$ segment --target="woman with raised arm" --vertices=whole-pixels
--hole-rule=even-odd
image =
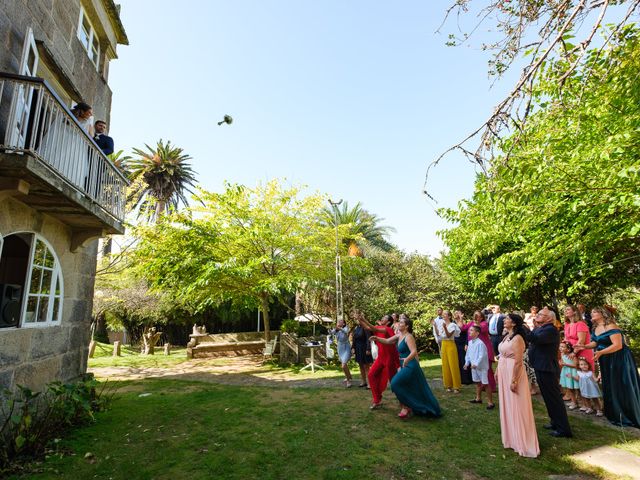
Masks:
[[[622,332],[615,322],[613,315],[616,311],[611,307],[597,307],[592,310],[592,322],[595,327],[590,343],[583,346],[578,344],[574,347],[579,357],[584,349],[595,349],[594,360],[599,364],[602,384],[604,407],[604,413],[611,423],[622,426],[633,426],[640,429],[640,376],[632,353],[624,342]]]
[[[372,395],[373,401],[369,408],[373,410],[379,408],[382,404],[382,394],[386,388],[388,383],[394,376],[399,366],[399,360],[396,346],[382,343],[378,351],[378,355],[370,369],[368,375],[369,385]],[[371,325],[364,317],[361,312],[355,312],[354,316],[362,327],[372,332],[375,337],[384,338],[389,338],[395,336],[391,326],[392,320],[390,315],[386,315],[379,319],[376,326]]]
[[[353,351],[356,361],[359,366],[361,378],[360,388],[369,388],[368,383],[368,375],[370,367],[373,363],[373,359],[371,351],[371,345],[369,340],[371,333],[360,325],[357,325],[353,331],[352,336],[352,341]]]
[[[399,354],[400,364],[396,374],[391,381],[391,388],[399,400],[401,407],[398,417],[405,419],[412,414],[434,417],[439,417],[441,413],[440,407],[427,382],[418,360],[418,354],[415,339],[412,334],[412,323],[406,315],[402,314],[397,324],[398,333],[390,338],[371,337],[371,340],[384,345],[397,345]]]
[[[336,328],[331,330],[330,333],[336,337],[338,349],[338,354],[345,377],[344,383],[347,388],[351,387],[352,376],[348,364],[351,357],[351,346],[349,340],[349,328],[344,319],[339,319],[337,323]]]

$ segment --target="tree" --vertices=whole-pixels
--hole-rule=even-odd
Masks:
[[[263,314],[266,340],[270,341],[270,302],[292,293],[303,283],[327,282],[333,279],[333,231],[318,221],[324,198],[319,195],[302,196],[299,188],[283,188],[277,180],[255,188],[228,183],[223,193],[199,192],[203,206],[169,217],[170,221],[140,229],[141,240],[136,252],[139,271],[156,289],[171,291],[173,297],[197,310],[229,300],[246,307],[259,307]]]
[[[349,254],[353,256],[361,256],[364,248],[365,250],[369,247],[378,248],[388,252],[395,247],[386,239],[390,233],[396,231],[391,227],[381,225],[382,219],[364,209],[359,201],[354,207],[350,208],[348,202],[344,201],[340,206],[332,207],[325,207],[322,212],[322,219],[325,224],[334,228],[336,224],[336,212],[338,225],[344,225],[348,227],[343,233],[342,238],[348,249]]]
[[[142,340],[144,345],[143,354],[152,354],[155,343],[149,344],[145,335],[153,330],[156,325],[165,323],[177,307],[167,294],[150,291],[145,281],[135,276],[133,269],[129,268],[119,272],[104,275],[97,277],[93,308],[93,315],[96,320],[109,325],[112,328],[124,327],[131,336],[132,341]]]
[[[460,151],[472,162],[478,165],[486,172],[496,155],[501,156],[503,161],[510,158],[511,150],[504,151],[500,149],[501,139],[514,135],[514,140],[518,139],[534,109],[534,86],[543,72],[547,80],[561,90],[575,71],[581,70],[587,77],[594,63],[588,59],[590,47],[594,41],[598,44],[594,51],[601,53],[610,45],[616,43],[616,38],[630,24],[640,8],[640,0],[492,0],[485,2],[470,0],[456,0],[447,11],[443,26],[451,16],[456,16],[458,30],[464,18],[475,17],[479,21],[465,29],[449,35],[448,45],[459,45],[471,41],[482,31],[489,29],[492,35],[491,40],[482,45],[483,50],[494,51],[489,73],[499,77],[509,68],[516,59],[525,59],[520,78],[504,99],[499,102],[482,125],[457,144],[452,146],[432,162],[427,169],[424,187],[425,194],[429,195],[427,189],[429,170],[451,151]],[[557,67],[552,71],[546,68],[549,62]],[[475,139],[476,147],[467,145]]]
[[[190,188],[195,185],[195,174],[188,162],[192,158],[184,153],[182,148],[173,146],[169,140],[165,143],[159,139],[155,148],[145,144],[147,151],[136,148],[132,150],[138,157],[128,161],[125,168],[129,171],[132,182],[127,201],[132,203],[132,210],[149,221],[157,221],[163,214],[167,214],[172,210],[177,210],[180,203],[187,205],[186,193],[193,193]]]
[[[537,107],[522,132],[504,139],[499,146],[503,152],[510,151],[510,161],[500,157],[495,160],[487,175],[478,177],[473,198],[455,210],[442,211],[443,215],[458,226],[441,233],[450,251],[445,259],[449,272],[466,287],[480,296],[492,296],[516,302],[526,298],[554,302],[559,298],[574,298],[588,292],[593,298],[601,298],[618,288],[637,285],[640,277],[640,188],[640,76],[640,43],[638,30],[625,28],[614,37],[615,42],[603,51],[593,50],[586,56],[584,69],[575,69],[560,88],[555,80],[559,71],[566,71],[567,61],[549,62],[540,73],[540,78],[534,86],[533,99]]]

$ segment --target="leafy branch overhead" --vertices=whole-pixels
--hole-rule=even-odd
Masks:
[[[592,50],[585,56],[585,67],[573,71],[560,89],[557,83],[557,72],[566,71],[566,61],[550,62],[542,69],[532,91],[533,99],[542,106],[532,114],[521,136],[517,132],[498,143],[501,150],[511,152],[509,163],[498,157],[485,176],[477,178],[474,196],[454,210],[443,210],[442,214],[457,226],[441,233],[450,251],[445,260],[448,270],[470,290],[479,295],[493,295],[505,299],[550,300],[554,297],[571,298],[587,294],[600,299],[615,289],[637,284],[640,277],[640,111],[640,37],[637,29],[626,27],[616,37],[616,43],[602,51]]]
[[[502,161],[508,161],[512,154],[512,150],[502,151],[501,138],[514,134],[514,143],[518,142],[530,115],[536,110],[535,100],[535,85],[542,74],[562,92],[568,79],[579,69],[587,77],[594,63],[588,60],[590,47],[596,46],[595,50],[600,54],[610,45],[616,43],[617,39],[634,20],[640,9],[640,0],[492,0],[488,3],[475,0],[457,0],[447,11],[441,30],[448,24],[452,17],[457,17],[458,32],[450,34],[448,44],[454,46],[473,41],[482,29],[489,28],[498,38],[482,45],[483,49],[493,52],[489,74],[499,77],[518,59],[528,58],[519,79],[503,100],[498,103],[485,122],[459,142],[446,150],[429,165],[425,178],[424,191],[430,197],[427,187],[430,169],[437,165],[450,152],[459,151],[486,173],[490,163],[496,156],[501,156]],[[463,22],[475,14],[476,22],[467,29],[460,26]],[[549,69],[549,62],[554,65],[554,69]]]

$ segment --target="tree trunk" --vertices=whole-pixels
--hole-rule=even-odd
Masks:
[[[158,331],[153,327],[143,333],[142,337],[143,341],[143,349],[142,353],[145,355],[154,355],[155,351],[155,347],[157,343],[160,339],[162,333]]]
[[[155,208],[155,223],[159,223],[160,217],[164,214],[166,202],[164,201],[157,200],[157,202]]]
[[[295,314],[296,316],[301,315],[302,309],[302,295],[300,291],[301,290],[296,290],[295,297]]]
[[[261,304],[261,309],[263,314],[263,318],[265,337],[265,342],[270,342],[270,328],[269,305],[269,294],[261,294],[260,298]]]
[[[95,325],[96,327],[93,333],[93,340],[103,343],[109,343],[108,331],[107,330],[106,318],[104,312],[100,312],[102,313],[97,314],[95,318]]]
[[[113,240],[111,235],[109,235],[103,239],[102,252],[102,256],[104,257],[108,257],[111,255],[112,249]]]

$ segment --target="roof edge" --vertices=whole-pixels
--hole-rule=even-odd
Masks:
[[[103,0],[103,4],[108,14],[116,33],[116,37],[118,44],[129,45],[129,41],[125,30],[120,18],[120,12],[119,7],[115,4],[114,0]]]

